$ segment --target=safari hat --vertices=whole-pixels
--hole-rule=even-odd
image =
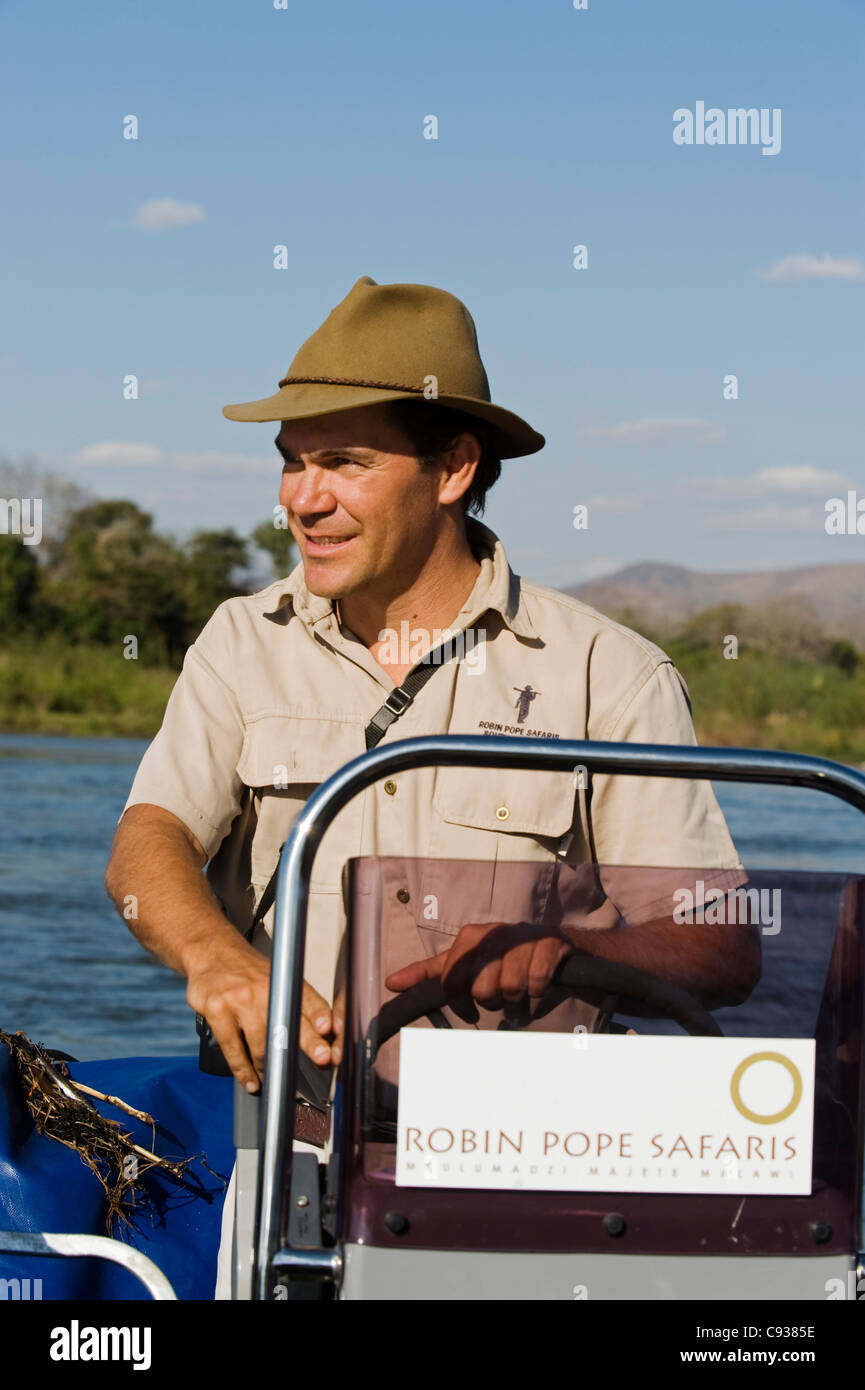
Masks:
[[[479,352],[474,321],[463,303],[447,291],[420,284],[380,284],[364,275],[299,349],[275,394],[259,400],[224,407],[223,414],[230,420],[249,422],[300,420],[397,399],[425,399],[466,412],[491,425],[493,447],[502,459],[530,454],[542,449],[546,440],[517,415],[491,402],[489,384]]]

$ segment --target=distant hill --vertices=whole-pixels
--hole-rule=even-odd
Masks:
[[[604,613],[636,624],[640,617],[659,634],[674,630],[697,612],[725,603],[737,603],[756,610],[769,604],[801,602],[813,610],[827,634],[846,636],[859,647],[865,646],[865,563],[849,563],[741,573],[703,572],[665,563],[647,561],[628,566],[611,574],[564,590]]]

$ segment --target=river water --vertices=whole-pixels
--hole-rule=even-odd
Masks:
[[[193,1017],[186,1004],[184,981],[150,957],[135,941],[105,895],[103,877],[113,833],[146,742],[128,740],[65,739],[40,736],[0,735],[0,1027],[10,1032],[20,1028],[31,1037],[82,1060],[116,1056],[193,1054],[198,1050]],[[783,787],[744,787],[718,783],[715,789],[746,867],[865,873],[865,818],[856,810],[822,793]]]

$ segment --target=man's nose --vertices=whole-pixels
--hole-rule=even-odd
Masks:
[[[284,474],[281,492],[281,502],[298,516],[329,511],[334,508],[335,502],[330,487],[330,476],[325,469],[313,465],[295,473]]]

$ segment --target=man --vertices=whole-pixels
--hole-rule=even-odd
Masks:
[[[364,276],[301,348],[274,397],[224,409],[228,419],[280,422],[276,443],[284,462],[280,499],[302,558],[295,572],[260,593],[222,604],[188,653],[160,732],[144,756],[118,829],[106,882],[118,906],[132,894],[139,905],[131,927],[143,944],[188,978],[188,1003],[208,1019],[238,1082],[255,1092],[263,1075],[269,966],[266,950],[271,911],[249,945],[246,938],[292,822],[315,785],[368,746],[371,720],[380,738],[506,730],[521,734],[681,744],[695,742],[684,684],[658,647],[572,599],[521,580],[510,571],[501,542],[473,518],[505,458],[536,453],[545,441],[520,418],[492,402],[472,319],[453,295],[422,285],[379,285]],[[693,866],[718,893],[742,882],[741,866],[708,783],[596,776],[589,791],[569,773],[426,768],[383,781],[343,809],[327,833],[315,861],[308,925],[301,1047],[320,1066],[340,1060],[342,1020],[331,1011],[334,971],[344,919],[339,877],[347,859],[370,854],[416,856],[427,864],[425,884],[402,882],[389,906],[404,928],[389,962],[388,989],[399,991],[432,974],[486,1011],[538,998],[573,947],[647,968],[694,992],[711,1007],[743,999],[754,983],[758,957],[751,932],[728,924],[709,936],[671,921],[671,876],[645,890],[611,869],[592,912],[575,916],[576,931],[541,923],[534,932],[504,938],[495,921],[460,920],[453,894],[428,892],[439,863],[472,860],[490,863],[489,903],[511,864],[534,864],[533,884],[563,865]],[[405,707],[397,718],[382,705],[444,631],[462,639]],[[534,901],[529,887],[525,903],[509,898],[499,922],[519,921]],[[431,921],[419,911],[428,896],[444,906]]]

